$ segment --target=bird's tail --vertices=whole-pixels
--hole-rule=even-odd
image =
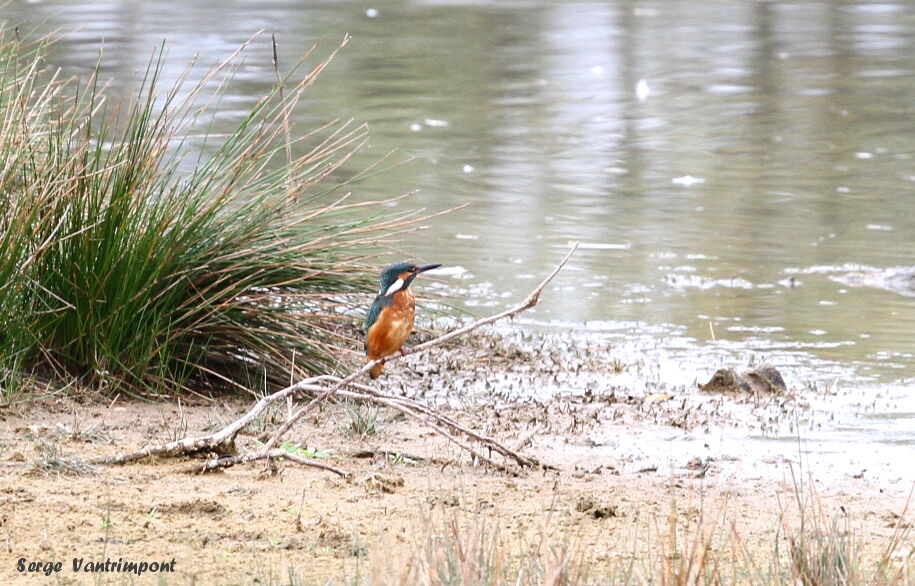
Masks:
[[[383,368],[383,363],[379,363],[374,365],[370,370],[370,375],[372,379],[377,379],[382,372]]]

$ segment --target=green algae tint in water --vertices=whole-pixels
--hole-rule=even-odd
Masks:
[[[429,230],[410,237],[401,247],[427,261],[463,267],[462,276],[443,280],[469,310],[481,314],[523,296],[576,239],[585,244],[529,317],[544,325],[584,324],[637,336],[648,333],[662,349],[671,334],[692,340],[696,362],[721,350],[737,361],[752,353],[803,356],[851,366],[848,376],[909,386],[915,373],[915,285],[909,276],[915,265],[915,82],[915,5],[907,2],[436,2],[239,2],[229,10],[217,1],[136,3],[43,1],[5,5],[2,18],[22,29],[74,31],[54,47],[50,60],[68,73],[87,75],[104,41],[103,68],[117,86],[129,88],[163,38],[168,46],[168,73],[176,76],[193,54],[206,66],[224,58],[260,28],[277,34],[282,67],[322,38],[318,54],[327,54],[347,32],[353,38],[312,89],[295,122],[300,132],[339,116],[370,123],[372,143],[344,172],[352,174],[392,148],[415,161],[359,183],[353,196],[365,200],[420,190],[398,206],[441,210],[463,202],[468,207],[434,221]],[[254,41],[214,124],[236,125],[274,80],[268,34]]]

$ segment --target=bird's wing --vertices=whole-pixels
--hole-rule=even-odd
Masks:
[[[371,306],[365,319],[362,330],[366,333],[377,320],[383,305],[383,300],[381,296],[377,296]]]

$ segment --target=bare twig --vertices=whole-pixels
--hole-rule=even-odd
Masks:
[[[522,467],[541,465],[536,459],[525,456],[495,440],[465,426],[430,407],[405,397],[387,395],[373,388],[354,381],[383,360],[373,360],[343,378],[330,375],[317,376],[304,379],[277,392],[262,397],[248,412],[216,432],[209,435],[186,438],[164,444],[148,446],[138,451],[95,460],[99,464],[122,464],[150,457],[176,457],[204,451],[213,451],[230,454],[234,451],[234,442],[236,435],[271,405],[304,394],[312,395],[311,400],[290,415],[287,419],[271,436],[261,449],[237,455],[227,455],[207,460],[201,471],[209,471],[258,460],[272,461],[281,458],[347,476],[346,472],[275,447],[278,441],[315,406],[337,395],[368,401],[394,409],[423,423],[467,452],[477,460],[500,470],[509,471],[508,467],[485,455],[459,436],[472,440]],[[547,277],[521,302],[499,313],[478,320],[387,358],[389,363],[408,355],[423,351],[473,331],[480,327],[520,313],[536,305],[544,289],[565,265],[578,247],[577,242]]]
[[[341,390],[337,390],[337,395],[357,400],[370,401],[391,408],[417,420],[451,441],[469,453],[476,459],[485,463],[501,471],[508,471],[507,467],[484,455],[470,445],[456,437],[432,420],[433,418],[424,417],[421,413],[411,408],[415,403],[407,399],[402,402],[397,401],[394,397],[387,397],[376,395],[370,395]],[[519,464],[533,465],[534,461],[514,454]],[[494,440],[474,434],[475,439],[491,442]],[[412,405],[405,405],[404,402]]]
[[[502,312],[479,320],[409,349],[404,350],[401,354],[390,357],[369,362],[360,369],[345,377],[297,411],[273,434],[264,447],[264,451],[271,449],[282,436],[307,413],[317,405],[333,395],[338,389],[350,383],[358,377],[366,373],[375,365],[385,361],[390,362],[411,354],[436,346],[456,337],[464,335],[478,328],[524,311],[536,305],[544,288],[565,265],[578,246],[577,241],[562,260],[546,278],[520,303]]]
[[[294,394],[305,391],[317,392],[322,391],[326,388],[315,383],[325,377],[313,377],[301,381],[277,392],[263,397],[246,413],[241,417],[213,434],[197,437],[190,437],[160,445],[148,446],[138,451],[94,460],[93,463],[104,464],[123,464],[151,457],[173,457],[190,454],[202,451],[231,451],[238,432],[247,426],[272,404],[281,401]]]
[[[265,459],[271,460],[284,459],[292,461],[305,466],[312,467],[332,472],[344,478],[350,478],[351,474],[343,470],[327,464],[277,448],[265,453],[263,452],[248,452],[244,454],[210,459],[205,462],[199,472],[206,472],[215,470],[253,461]]]
[[[359,394],[347,391],[347,397],[381,404],[398,410],[427,424],[430,419],[436,421],[443,427],[448,427],[473,439],[485,445],[494,451],[506,457],[515,460],[520,466],[533,466],[542,465],[536,459],[518,454],[519,449],[512,450],[494,439],[483,435],[465,426],[430,407],[402,396],[385,395],[366,385],[355,383],[349,385],[363,392]],[[436,426],[432,426],[434,430],[441,432]],[[480,459],[489,463],[485,457]],[[443,433],[447,438],[452,436]],[[338,395],[344,392],[338,391]]]

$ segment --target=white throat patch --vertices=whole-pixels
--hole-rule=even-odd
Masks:
[[[390,285],[386,292],[384,292],[384,295],[387,296],[391,295],[402,288],[404,284],[404,280],[399,278],[395,282]]]

